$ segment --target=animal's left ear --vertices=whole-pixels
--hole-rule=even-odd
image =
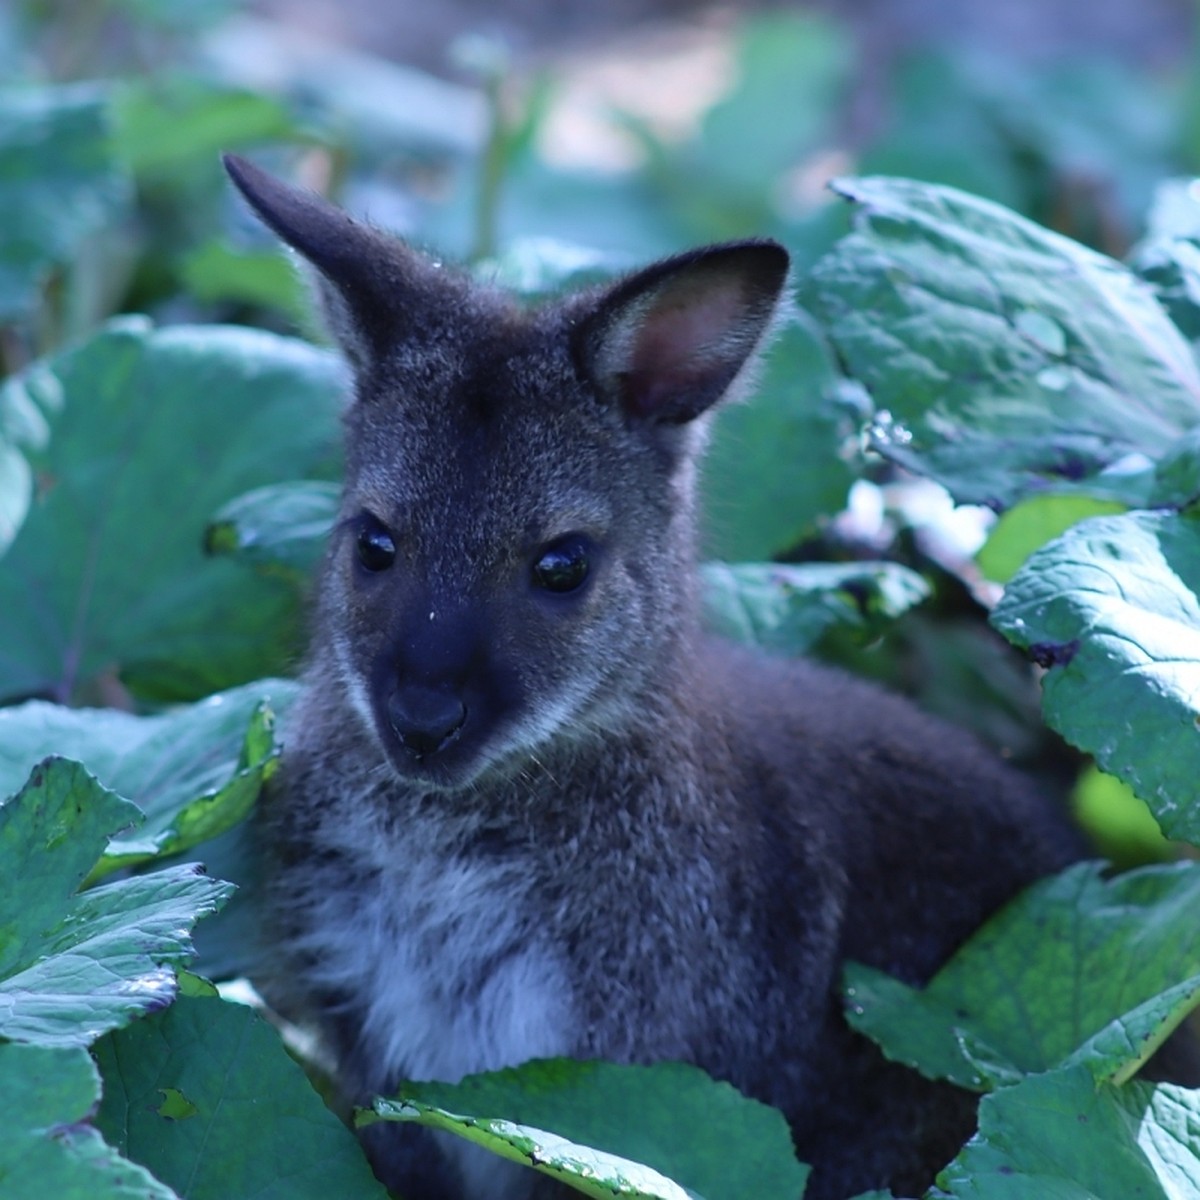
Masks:
[[[282,182],[243,158],[228,154],[222,159],[230,178],[261,219],[315,269],[316,292],[329,327],[354,363],[360,366],[415,337],[428,325],[428,313],[454,305],[458,292],[427,258],[398,240],[357,221],[316,195]]]
[[[759,347],[772,322],[787,275],[789,260],[786,250],[773,240],[753,240],[711,246],[661,261],[621,281],[603,294],[577,326],[572,339],[577,364],[603,398],[617,404],[629,418],[667,425],[691,421],[727,394]]]

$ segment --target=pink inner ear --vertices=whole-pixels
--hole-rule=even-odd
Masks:
[[[629,368],[631,375],[643,377],[666,373],[686,378],[702,375],[709,366],[718,366],[720,358],[730,352],[730,334],[734,335],[734,345],[744,353],[738,328],[746,313],[745,299],[737,286],[710,288],[678,287],[670,289],[652,304],[642,318],[634,340]]]
[[[726,281],[716,287],[711,277],[701,282],[678,283],[663,290],[637,318],[625,368],[620,371],[622,399],[625,409],[636,416],[674,422],[689,421],[724,394],[749,352],[761,324],[749,316],[747,299],[738,281]]]

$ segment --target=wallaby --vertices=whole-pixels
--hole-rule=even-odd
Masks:
[[[870,685],[810,663],[776,661],[706,637],[698,621],[694,486],[708,418],[716,402],[742,394],[783,307],[789,255],[773,240],[733,241],[667,258],[612,284],[529,309],[236,157],[228,172],[259,216],[311,266],[326,320],[353,366],[342,502],[318,585],[311,654],[279,771],[257,818],[270,896],[269,999],[319,1026],[350,1100],[390,1093],[403,1078],[448,1080],[545,1056],[691,1062],[786,1114],[816,1200],[887,1186],[907,1195],[923,1190],[973,1130],[974,1099],[891,1063],[843,1022],[840,964],[855,959],[920,985],[991,912],[1022,888],[1080,854],[1074,831],[1030,783],[968,737]],[[568,1194],[559,1183],[406,1126],[374,1125],[367,1143],[377,1174],[407,1200],[523,1200]]]

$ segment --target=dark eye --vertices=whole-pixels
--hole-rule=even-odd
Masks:
[[[396,548],[393,538],[385,526],[377,518],[365,513],[359,523],[356,541],[357,556],[363,567],[370,572],[381,572],[391,567],[396,557]]]
[[[534,562],[532,569],[533,582],[539,587],[553,593],[570,593],[582,586],[589,574],[589,546],[587,540],[579,535],[568,535],[548,545]]]

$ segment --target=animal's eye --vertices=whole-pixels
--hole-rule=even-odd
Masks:
[[[533,564],[532,575],[534,583],[541,589],[558,594],[573,592],[582,586],[588,577],[590,566],[589,557],[590,545],[583,535],[571,534],[558,539],[544,548]]]
[[[359,561],[366,570],[374,573],[386,570],[392,566],[396,555],[396,547],[392,536],[383,523],[369,514],[364,514],[359,522],[356,540],[356,548]]]

